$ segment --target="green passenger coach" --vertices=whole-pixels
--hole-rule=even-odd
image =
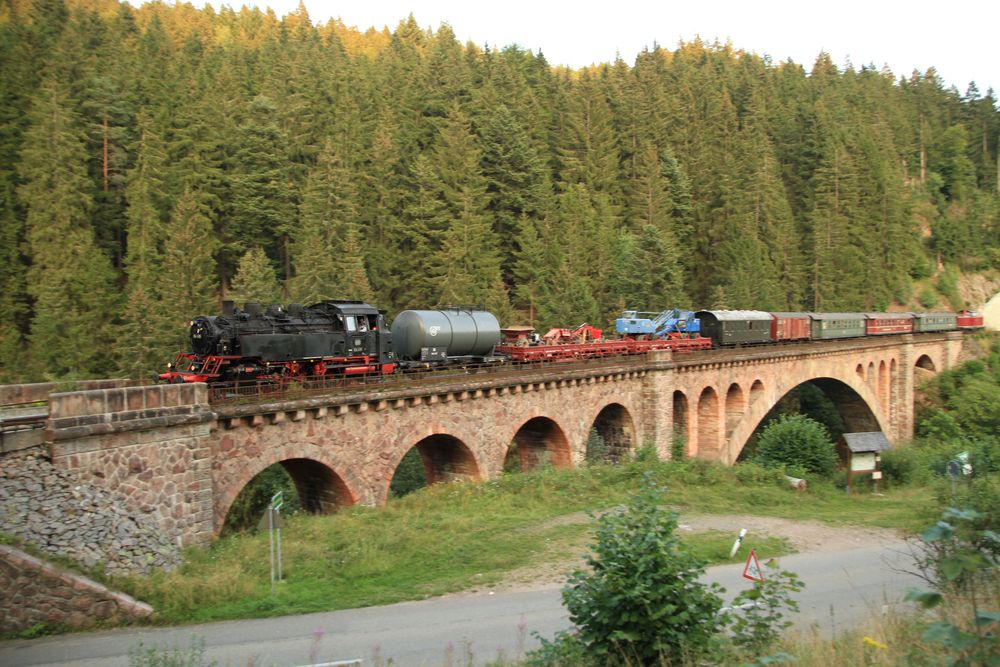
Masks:
[[[957,327],[957,316],[953,313],[913,313],[914,329],[915,332],[930,332],[955,330]]]
[[[866,331],[866,316],[862,313],[811,313],[812,325],[812,340],[822,340],[859,337],[865,336]]]

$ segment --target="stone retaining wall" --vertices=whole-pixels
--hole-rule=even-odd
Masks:
[[[52,462],[57,469],[70,471],[93,484],[123,496],[133,516],[149,515],[164,533],[181,545],[207,544],[213,537],[211,452],[206,440],[215,416],[208,404],[207,386],[202,384],[181,384],[121,388],[51,394],[47,434]]]
[[[181,551],[172,537],[165,533],[152,517],[134,512],[122,495],[101,488],[71,472],[57,470],[39,453],[25,453],[0,457],[0,531],[13,535],[49,555],[66,557],[88,568],[99,567],[113,574],[148,573],[156,569],[170,569],[182,563]]]
[[[0,544],[0,632],[17,632],[40,624],[76,628],[84,628],[98,623],[117,624],[128,623],[150,617],[154,612],[150,606],[122,593],[113,591],[96,582],[53,566],[11,546]]]

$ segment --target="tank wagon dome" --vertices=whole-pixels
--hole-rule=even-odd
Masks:
[[[487,311],[454,308],[438,310],[409,310],[399,313],[392,323],[393,346],[399,359],[418,360],[422,358],[422,350],[429,348],[445,349],[449,357],[466,356],[489,356],[501,339],[499,322],[493,314]]]

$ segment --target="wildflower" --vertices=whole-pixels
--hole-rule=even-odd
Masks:
[[[874,639],[869,636],[863,636],[863,643],[868,647],[879,649],[886,649],[889,647],[887,645],[878,641]]]

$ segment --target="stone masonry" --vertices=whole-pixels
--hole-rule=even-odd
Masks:
[[[47,431],[52,463],[57,469],[74,472],[90,482],[124,496],[133,512],[148,516],[180,545],[208,542],[213,535],[211,462],[208,438],[214,416],[208,405],[206,386],[191,384],[119,388],[54,394],[50,398]]]
[[[74,472],[56,469],[39,453],[28,453],[17,456],[5,456],[0,463],[0,531],[15,536],[48,555],[67,557],[87,568],[101,567],[108,574],[148,573],[156,569],[171,569],[182,564],[182,553],[175,541],[148,515],[132,511],[124,496],[82,480]]]
[[[99,623],[114,624],[148,618],[153,612],[151,607],[124,594],[111,591],[99,583],[45,563],[30,555],[7,545],[0,545],[0,632],[17,632],[39,625],[85,628]]]

